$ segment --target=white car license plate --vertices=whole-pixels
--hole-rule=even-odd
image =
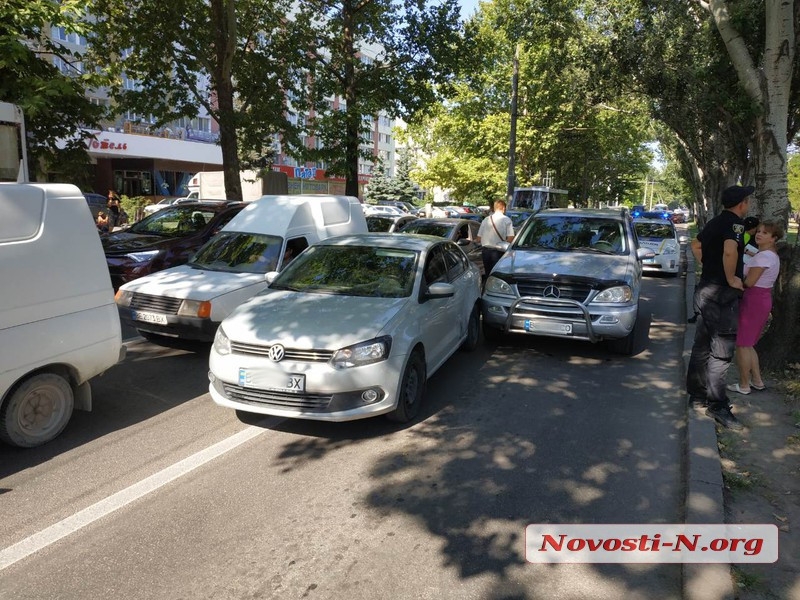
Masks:
[[[131,310],[133,320],[164,325],[167,325],[167,319],[166,315],[156,313],[141,311]]]
[[[252,387],[265,390],[276,391],[285,391],[299,393],[305,392],[305,374],[286,374],[278,378],[270,377],[270,381],[266,382],[257,376],[256,371],[252,369],[239,368],[239,385],[242,387]]]
[[[548,333],[564,335],[572,335],[572,324],[568,323],[528,320],[524,320],[524,327],[525,331],[533,333]]]

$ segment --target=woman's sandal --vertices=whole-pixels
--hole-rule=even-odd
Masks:
[[[752,383],[751,382],[750,387],[752,390],[761,391],[762,391],[766,389],[766,385],[764,385],[758,386]]]
[[[727,385],[727,390],[735,392],[744,395],[749,395],[752,391],[749,389],[744,389],[740,387],[739,383],[734,383],[736,384],[731,384]]]

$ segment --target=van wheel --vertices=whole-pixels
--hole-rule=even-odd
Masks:
[[[416,417],[419,412],[426,386],[426,367],[424,358],[421,352],[415,350],[409,358],[397,391],[398,400],[396,409],[387,415],[388,419],[402,423],[410,421]]]
[[[56,437],[66,426],[72,414],[74,403],[73,391],[68,381],[56,374],[44,373],[32,377],[24,381],[10,396],[0,410],[0,438],[7,443],[21,447],[34,447],[45,443]]]

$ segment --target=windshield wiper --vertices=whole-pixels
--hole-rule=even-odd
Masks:
[[[600,249],[600,248],[589,246],[582,246],[578,247],[575,247],[571,250],[587,250],[593,252],[605,254],[615,254],[615,252],[613,251]]]

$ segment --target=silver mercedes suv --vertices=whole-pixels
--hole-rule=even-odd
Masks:
[[[542,211],[530,218],[486,280],[482,301],[483,327],[484,336],[488,341],[498,340],[505,332],[569,338],[594,342],[608,339],[615,352],[630,355],[634,353],[643,259],[653,255],[652,251],[639,247],[630,219],[622,210],[556,209]]]

